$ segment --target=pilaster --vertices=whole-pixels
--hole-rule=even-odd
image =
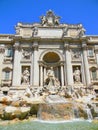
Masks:
[[[89,66],[88,62],[87,53],[87,47],[86,42],[82,42],[83,54],[83,59],[84,67],[84,71],[85,77],[86,85],[89,85],[91,83],[90,78]]]
[[[65,49],[65,56],[66,66],[65,64],[66,68],[66,75],[67,81],[67,85],[73,85],[73,74],[71,60],[71,55],[69,45],[68,41],[67,43],[66,41],[64,45]]]
[[[36,40],[33,44],[33,86],[39,86],[39,66],[38,61],[39,57],[38,52],[38,42]]]
[[[2,65],[4,57],[5,47],[5,45],[3,44],[1,45],[0,46],[0,83],[1,85],[2,75],[2,69],[3,65]]]
[[[21,56],[20,45],[18,41],[16,41],[14,45],[14,58],[13,69],[13,73],[12,86],[18,86],[16,87],[20,86],[21,82],[21,68],[20,64]]]

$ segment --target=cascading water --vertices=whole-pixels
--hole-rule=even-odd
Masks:
[[[39,110],[38,115],[38,119],[43,120],[44,120],[48,121],[46,120],[50,121],[65,120],[72,120],[74,116],[73,113],[73,108],[72,110],[73,107],[71,103],[47,103],[49,104],[45,103],[47,104],[41,104]]]
[[[93,118],[91,111],[89,107],[87,107],[86,110],[88,118],[88,120],[92,120]]]

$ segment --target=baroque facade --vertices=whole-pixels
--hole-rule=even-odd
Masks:
[[[51,72],[53,72],[59,85],[62,87],[68,87],[73,86],[74,88],[81,87],[87,88],[92,86],[96,93],[97,91],[98,93],[98,36],[85,35],[85,30],[82,25],[83,24],[61,24],[60,21],[60,17],[55,15],[50,9],[46,14],[45,16],[41,16],[40,18],[41,22],[39,23],[27,24],[22,23],[18,23],[15,28],[16,30],[16,34],[0,34],[0,92],[7,93],[5,92],[12,91],[21,91],[25,89],[29,86],[32,88],[41,87],[48,83],[47,82],[46,80],[49,73],[51,77]],[[52,85],[54,84],[53,82]]]

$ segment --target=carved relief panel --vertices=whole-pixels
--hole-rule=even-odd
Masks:
[[[74,61],[81,60],[81,51],[78,49],[72,49],[71,52],[72,61],[73,61],[76,60]]]
[[[31,58],[31,49],[25,48],[23,49],[22,50],[22,60],[30,60]]]

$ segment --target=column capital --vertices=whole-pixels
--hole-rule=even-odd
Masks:
[[[87,50],[87,46],[86,42],[82,42],[82,48],[83,50]]]
[[[65,42],[64,45],[65,50],[69,50],[70,48],[70,46],[68,42]]]
[[[61,61],[60,64],[62,67],[64,65],[64,61]]]
[[[20,43],[18,41],[16,42],[15,43],[13,46],[15,50],[20,50],[21,48]]]
[[[34,42],[33,43],[32,47],[34,50],[38,50],[38,42],[36,41]]]
[[[37,62],[39,63],[39,66],[44,66],[42,61]]]

